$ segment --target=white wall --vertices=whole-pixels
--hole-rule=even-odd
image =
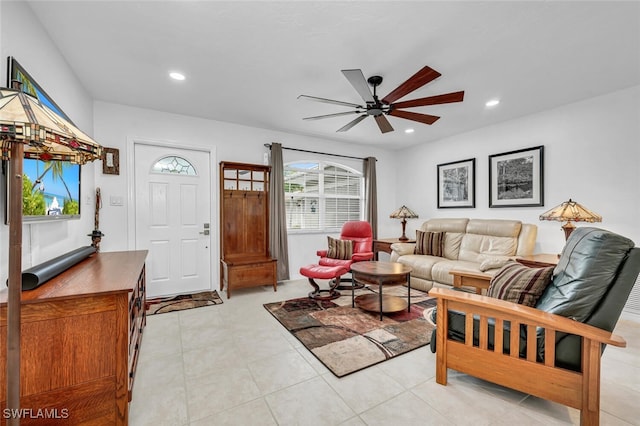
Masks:
[[[408,222],[412,236],[423,220],[435,217],[512,218],[539,225],[536,252],[559,253],[564,245],[564,235],[560,228],[561,222],[538,221],[540,214],[570,198],[603,216],[603,222],[594,225],[622,234],[640,244],[640,149],[640,86],[631,88],[445,139],[440,141],[404,150],[398,155],[398,164],[403,164],[398,173],[398,199],[411,200],[411,207],[420,215],[420,219]],[[488,208],[488,155],[544,145],[544,207]],[[437,209],[437,165],[476,157],[476,209]],[[579,222],[577,226],[589,225]]]
[[[265,143],[279,142],[288,147],[331,152],[362,157],[371,155],[378,158],[379,235],[392,237],[400,234],[400,223],[387,217],[400,204],[406,204],[420,214],[420,219],[408,221],[407,235],[411,235],[423,220],[433,217],[515,218],[539,225],[538,252],[559,252],[564,244],[559,222],[538,222],[538,215],[570,197],[605,217],[599,226],[624,234],[639,243],[640,185],[640,88],[636,87],[442,140],[396,152],[176,115],[99,102],[93,102],[24,2],[0,2],[0,76],[6,75],[6,56],[14,55],[77,125],[105,146],[119,148],[121,156],[121,176],[102,175],[100,163],[82,166],[82,216],[81,220],[29,225],[24,226],[24,268],[91,242],[86,235],[93,229],[93,200],[95,186],[101,187],[105,202],[101,214],[101,230],[106,234],[102,246],[105,251],[130,249],[127,155],[133,138],[215,148],[214,171],[221,160],[261,163]],[[488,155],[538,145],[545,145],[545,207],[488,209]],[[436,209],[436,165],[472,157],[476,157],[476,209]],[[315,250],[326,245],[324,234],[290,235],[290,268],[295,278],[299,266],[316,261]],[[8,227],[0,223],[0,282],[6,281],[7,269]],[[110,195],[122,195],[127,202],[121,207],[109,206]],[[214,194],[212,224],[218,223],[217,200]],[[289,154],[285,150],[285,161],[289,161]],[[0,200],[0,209],[4,209],[4,200]]]
[[[360,157],[373,156],[377,158],[379,229],[380,235],[395,235],[399,229],[399,224],[388,218],[388,214],[395,208],[396,200],[395,193],[396,183],[395,154],[378,148],[345,144],[333,141],[255,128],[102,102],[96,102],[94,121],[95,137],[103,146],[120,149],[120,175],[103,175],[99,169],[96,173],[96,186],[100,188],[104,206],[100,212],[100,228],[106,234],[100,247],[104,251],[135,249],[132,209],[132,196],[127,192],[131,187],[130,172],[127,168],[133,142],[137,140],[165,143],[190,147],[212,148],[216,155],[212,160],[213,181],[212,216],[212,241],[213,277],[218,277],[219,242],[218,238],[219,206],[217,197],[218,187],[217,169],[219,161],[230,161],[263,164],[263,153],[269,152],[264,143],[278,142],[287,147]],[[299,277],[299,267],[317,261],[316,250],[326,247],[326,234],[315,233],[289,234],[290,271],[292,278]],[[296,159],[318,157],[284,149],[284,162]],[[361,170],[361,161],[322,156],[322,158],[348,165]],[[108,203],[113,195],[127,200],[123,206],[113,206]],[[214,278],[214,287],[219,284]]]
[[[80,129],[91,136],[93,128],[93,102],[46,33],[42,30],[27,4],[23,2],[9,2],[1,1],[0,6],[0,75],[2,79],[1,86],[6,86],[4,79],[7,73],[7,56],[14,56],[33,78],[38,82]],[[86,236],[93,228],[93,212],[94,164],[82,165],[81,186],[81,207],[82,217],[78,220],[23,225],[23,268],[27,268],[74,249],[91,244],[90,238]],[[0,221],[0,284],[7,280],[9,229],[4,223],[5,200],[0,196],[0,209],[2,213]]]

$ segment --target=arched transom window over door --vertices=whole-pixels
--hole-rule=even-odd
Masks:
[[[181,175],[198,176],[195,167],[186,159],[182,157],[176,156],[167,156],[162,158],[155,163],[152,168],[152,172],[158,173],[181,174]]]

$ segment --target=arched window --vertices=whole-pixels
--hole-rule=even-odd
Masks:
[[[162,158],[155,163],[152,168],[152,172],[159,173],[179,174],[181,175],[198,176],[194,166],[187,160],[185,158],[176,156],[168,156]]]
[[[361,220],[363,216],[364,194],[363,189],[364,185],[362,173],[342,165],[319,161],[302,161],[285,164],[284,179],[287,219],[287,229],[292,230],[339,230],[346,221]]]

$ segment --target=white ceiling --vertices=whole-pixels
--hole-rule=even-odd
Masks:
[[[640,84],[640,2],[463,1],[348,1],[229,2],[215,1],[29,1],[31,7],[88,92],[98,100],[300,134],[396,149],[442,138],[605,93]],[[344,107],[296,99],[300,93],[361,104],[361,98],[341,73],[342,69],[361,68],[365,76],[380,75],[385,79],[377,94],[384,96],[426,64],[443,74],[440,78],[400,100],[465,90],[465,100],[461,103],[415,108],[414,111],[443,117],[431,126],[394,117],[388,117],[396,131],[382,135],[372,118],[368,118],[346,133],[334,132],[354,117],[350,116],[303,122],[303,117],[347,111]],[[179,70],[188,77],[183,83],[168,78],[169,70]],[[498,107],[488,110],[483,103],[494,97],[502,100]],[[414,134],[403,133],[408,126],[416,129]]]

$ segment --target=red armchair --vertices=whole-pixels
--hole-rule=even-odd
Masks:
[[[350,221],[343,224],[340,236],[340,240],[351,240],[353,245],[353,253],[351,259],[346,260],[329,258],[327,256],[327,249],[317,251],[317,254],[320,258],[319,265],[326,266],[344,266],[350,271],[351,264],[355,262],[372,260],[374,256],[372,249],[373,241],[372,229],[370,223],[366,221]]]

